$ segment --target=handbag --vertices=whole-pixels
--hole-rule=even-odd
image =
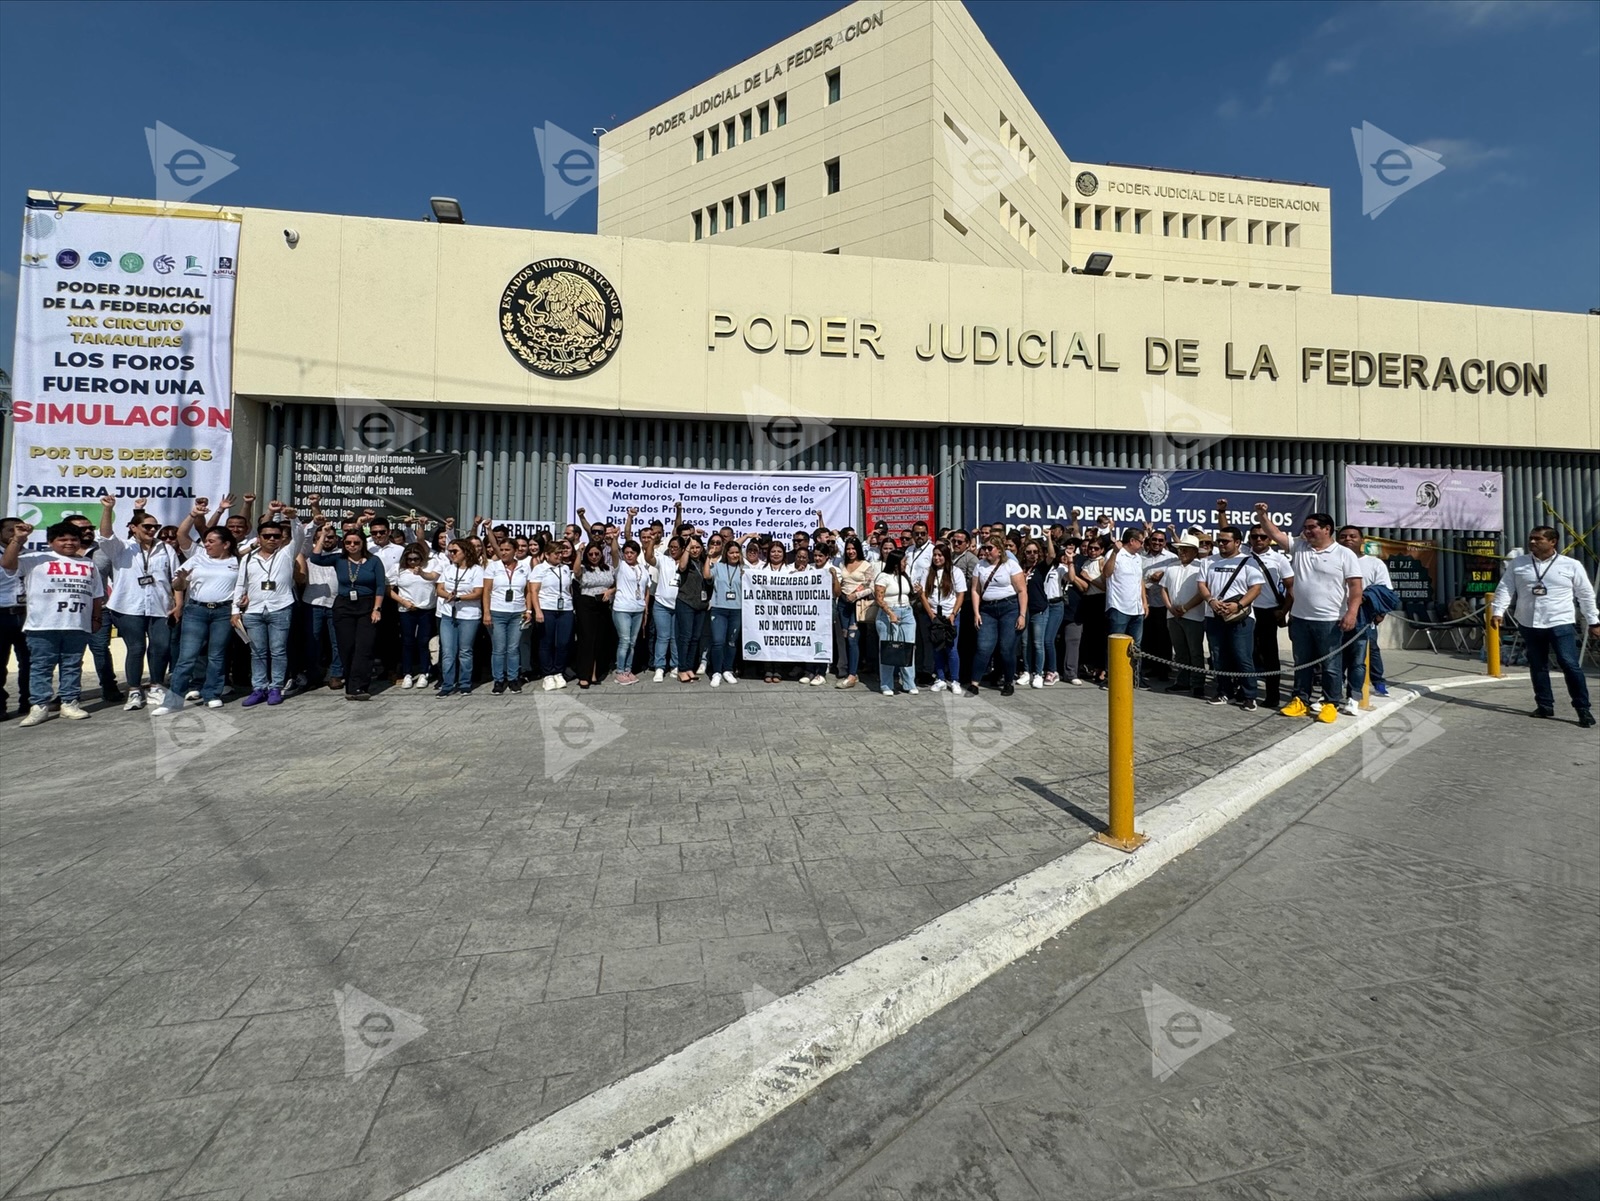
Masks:
[[[937,650],[947,649],[955,642],[956,634],[954,625],[948,617],[936,614],[930,623],[929,636],[932,647]]]

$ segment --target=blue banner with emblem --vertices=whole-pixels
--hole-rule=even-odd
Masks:
[[[1086,529],[1105,513],[1118,532],[1130,525],[1174,526],[1180,533],[1190,525],[1214,529],[1217,501],[1227,500],[1227,521],[1245,528],[1252,522],[1254,505],[1264,501],[1279,526],[1297,533],[1306,514],[1327,511],[1327,482],[1322,475],[1290,475],[1208,470],[1162,471],[1080,467],[1037,463],[969,460],[963,464],[966,525],[996,524],[1036,533],[1053,524],[1070,525],[1076,509]]]

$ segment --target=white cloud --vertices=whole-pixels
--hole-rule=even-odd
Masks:
[[[1237,97],[1230,96],[1219,104],[1216,111],[1219,118],[1229,120],[1235,119],[1241,114],[1242,106]]]
[[[1267,76],[1266,83],[1267,87],[1277,87],[1286,84],[1291,77],[1292,71],[1288,58],[1280,58],[1273,63]]]
[[[1343,74],[1353,69],[1355,65],[1355,56],[1353,54],[1328,60],[1324,65],[1324,73],[1330,75]]]
[[[1486,147],[1472,139],[1432,138],[1417,142],[1418,146],[1440,157],[1446,166],[1453,170],[1468,170],[1487,163],[1509,158],[1514,153],[1507,147]]]

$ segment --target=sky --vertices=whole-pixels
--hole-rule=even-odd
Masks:
[[[980,0],[968,8],[1069,157],[1313,183],[1332,189],[1335,292],[1578,312],[1600,305],[1600,3],[1480,0],[1458,3],[1048,3]],[[842,8],[842,3],[790,3],[0,4],[0,44],[9,48],[0,90],[0,194],[20,219],[27,188],[150,198],[156,185],[143,131],[158,121],[234,156],[238,171],[195,196],[197,202],[419,219],[433,194],[458,197],[471,224],[595,231],[594,195],[547,219],[534,128],[549,121],[578,134],[619,124]],[[1350,130],[1366,123],[1438,154],[1445,168],[1373,219],[1362,215],[1360,170]],[[0,365],[12,361],[18,258],[0,266]]]

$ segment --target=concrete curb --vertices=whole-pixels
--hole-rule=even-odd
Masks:
[[[670,1055],[658,1063],[601,1089],[401,1195],[404,1201],[458,1201],[462,1198],[620,1199],[646,1197],[680,1173],[739,1139],[810,1091],[1194,847],[1282,786],[1352,743],[1410,702],[1438,690],[1495,681],[1486,676],[1407,685],[1414,690],[1329,731],[1314,725],[1139,817],[1149,843],[1130,856],[1091,842],[971,901]]]

